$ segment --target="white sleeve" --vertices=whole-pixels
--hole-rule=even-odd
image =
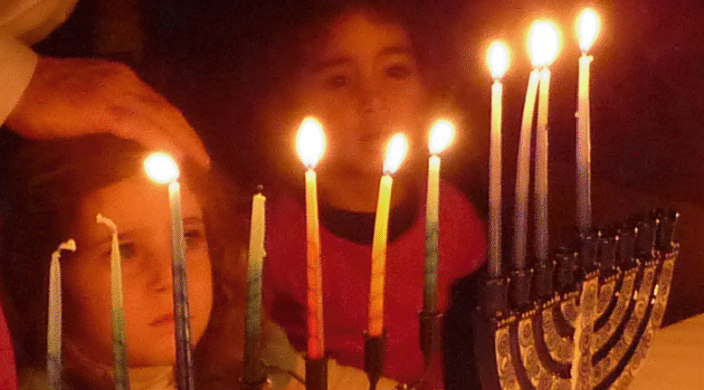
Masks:
[[[54,29],[66,20],[75,6],[77,0],[0,0],[0,124],[4,122],[28,85],[37,63],[37,56],[28,46],[44,38]]]

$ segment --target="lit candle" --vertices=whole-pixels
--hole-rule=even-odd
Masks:
[[[600,23],[598,16],[592,9],[585,9],[579,15],[577,21],[577,31],[580,47],[582,52],[579,61],[578,96],[576,119],[577,118],[577,137],[576,149],[577,171],[576,179],[578,226],[583,233],[591,228],[591,147],[590,106],[590,90],[589,85],[591,56],[587,54],[599,31]]]
[[[152,153],[144,162],[145,171],[151,179],[160,184],[168,184],[168,190],[170,214],[170,223],[172,251],[173,299],[174,309],[176,354],[177,362],[177,385],[179,390],[191,390],[195,388],[194,384],[192,351],[190,341],[190,331],[185,249],[185,241],[183,233],[183,222],[181,212],[181,204],[180,185],[177,180],[180,174],[178,166],[174,160],[169,155],[162,153]]]
[[[263,379],[260,365],[261,355],[260,340],[262,332],[262,270],[265,253],[264,239],[265,235],[265,206],[266,198],[261,192],[261,187],[259,192],[253,196],[252,204],[248,260],[247,289],[247,303],[245,317],[245,351],[244,355],[245,367],[244,379],[245,383],[260,383]]]
[[[111,309],[112,326],[113,348],[114,382],[116,390],[130,389],[127,359],[127,345],[126,341],[122,279],[121,258],[117,228],[113,221],[97,213],[96,219],[96,223],[103,224],[107,226],[111,231]]]
[[[61,268],[60,263],[61,251],[66,250],[75,252],[76,248],[76,243],[72,238],[63,243],[52,253],[51,257],[49,278],[48,301],[47,336],[47,378],[49,390],[60,390],[62,386],[62,359],[61,355],[62,345],[62,315]]]
[[[501,178],[502,162],[502,94],[503,88],[501,80],[508,67],[509,55],[506,45],[501,42],[493,42],[489,48],[488,53],[488,63],[494,82],[492,86],[491,108],[490,150],[489,173],[489,263],[488,270],[491,278],[498,278],[501,274],[501,260],[502,256],[501,245],[502,220],[501,215],[502,182]]]
[[[549,240],[548,233],[548,125],[550,72],[549,67],[554,60],[559,49],[559,38],[557,29],[553,23],[545,21],[536,21],[533,26],[531,37],[531,52],[535,66],[541,68],[540,77],[536,131],[536,149],[535,182],[534,186],[535,196],[535,224],[536,230],[535,241],[536,260],[541,261],[546,261],[548,257],[548,246]]]
[[[372,250],[372,262],[370,287],[368,323],[368,335],[372,337],[381,337],[383,332],[383,322],[385,275],[387,238],[392,182],[391,175],[397,171],[407,152],[408,142],[405,136],[399,133],[393,136],[388,144],[384,164],[384,174],[381,179],[374,230]]]
[[[431,155],[429,161],[426,208],[426,231],[425,254],[425,283],[423,312],[428,313],[435,313],[437,309],[437,279],[438,257],[439,225],[439,183],[440,159],[439,154],[448,147],[454,138],[455,128],[451,122],[442,119],[437,121],[432,125],[429,142],[429,151]]]
[[[315,118],[307,117],[302,121],[296,140],[296,146],[298,154],[306,168],[305,179],[307,250],[307,268],[308,336],[307,348],[308,358],[313,360],[324,358],[324,334],[323,311],[322,282],[322,275],[320,251],[319,224],[316,175],[314,168],[322,156],[325,145],[325,140],[322,126]]]

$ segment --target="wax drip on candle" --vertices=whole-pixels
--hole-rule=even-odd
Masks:
[[[59,390],[62,386],[62,298],[61,268],[60,264],[61,252],[66,250],[72,252],[76,252],[76,243],[72,238],[59,245],[57,249],[51,255],[48,296],[47,340],[47,383],[50,390]]]
[[[96,223],[106,225],[111,231],[111,304],[113,351],[114,381],[116,390],[130,389],[128,366],[126,334],[124,312],[124,303],[122,281],[122,273],[121,258],[117,226],[111,219],[105,217],[99,213],[96,216]]]

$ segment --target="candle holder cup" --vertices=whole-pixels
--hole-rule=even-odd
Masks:
[[[369,380],[369,390],[375,390],[378,382],[382,375],[385,357],[385,332],[380,336],[372,336],[365,332],[364,337],[365,341],[364,348],[364,368]]]
[[[509,282],[509,301],[512,309],[520,311],[529,307],[533,304],[531,297],[531,286],[533,275],[533,269],[522,269],[520,270],[515,270],[511,272]]]
[[[306,390],[327,390],[328,386],[328,358],[324,357],[316,359],[312,359],[308,357],[306,358],[305,373]]]
[[[438,312],[431,313],[423,311],[419,312],[419,334],[420,346],[424,359],[426,372],[430,367],[433,355],[439,350],[440,342],[440,327],[442,314]]]
[[[485,318],[494,318],[501,317],[507,313],[508,307],[508,291],[506,278],[496,278],[484,277],[480,282],[480,298],[481,312]]]
[[[538,261],[532,268],[512,272],[510,283],[511,311],[497,309],[500,283],[483,283],[480,301],[473,314],[474,345],[478,371],[483,388],[487,390],[509,390],[560,389],[588,390],[625,389],[645,356],[662,321],[671,285],[673,268],[680,249],[673,236],[679,213],[659,210],[645,218],[635,219],[617,229],[594,230],[580,236],[580,240],[571,247],[561,249],[554,255],[555,262]]]

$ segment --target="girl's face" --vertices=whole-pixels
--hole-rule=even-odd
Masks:
[[[86,196],[75,220],[74,231],[78,249],[75,256],[63,263],[63,282],[66,338],[91,360],[111,365],[112,361],[110,270],[111,232],[107,226],[94,222],[97,212],[112,220],[117,225],[122,259],[123,289],[129,366],[172,365],[175,361],[174,326],[172,291],[171,246],[167,186],[154,184],[141,174],[110,185]],[[192,343],[196,344],[202,336],[208,322],[212,304],[211,266],[201,208],[189,188],[182,185],[182,211],[187,249],[187,267]]]
[[[395,132],[403,131],[412,139],[420,134],[421,111],[424,101],[424,92],[415,60],[412,54],[408,34],[401,26],[386,21],[368,12],[359,11],[345,14],[334,21],[327,31],[327,35],[321,45],[308,48],[308,61],[297,81],[298,100],[303,110],[320,118],[326,130],[329,147],[320,169],[330,169],[338,173],[378,177],[382,169],[383,156],[386,143]]]

